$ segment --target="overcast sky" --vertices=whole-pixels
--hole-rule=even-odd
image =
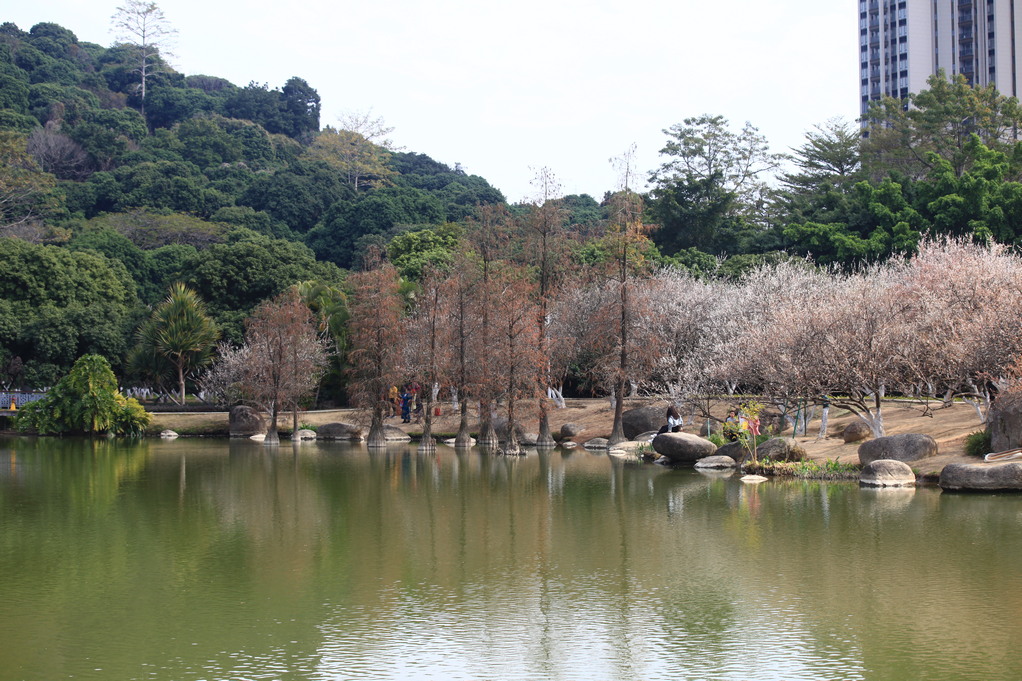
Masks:
[[[504,3],[479,0],[377,0],[373,2],[249,0],[164,0],[157,2],[177,32],[171,64],[182,73],[220,76],[242,87],[252,81],[280,88],[292,75],[304,78],[322,97],[321,125],[334,124],[343,113],[371,111],[395,128],[390,138],[399,146],[485,177],[513,202],[534,196],[531,179],[545,165],[557,175],[564,193],[589,193],[598,199],[619,182],[609,160],[637,144],[637,166],[644,174],[657,166],[665,128],[702,113],[723,114],[737,130],[746,120],[758,127],[776,153],[801,144],[805,131],[834,117],[854,120],[858,113],[857,12],[856,0],[630,0],[520,0]],[[61,24],[83,41],[111,45],[111,20],[119,1],[38,0],[8,4],[0,16],[26,30],[42,20]]]

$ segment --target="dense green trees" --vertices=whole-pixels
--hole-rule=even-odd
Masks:
[[[249,312],[262,301],[276,295],[292,285],[309,280],[315,280],[330,284],[339,284],[343,277],[341,271],[331,263],[318,262],[309,248],[297,243],[265,237],[243,229],[231,231],[227,243],[217,244],[196,252],[182,263],[181,268],[185,282],[209,303],[210,310],[227,339],[237,342],[242,338],[242,322]]]
[[[380,235],[389,238],[393,237],[405,227],[428,224],[438,224],[446,221],[446,211],[440,200],[432,194],[421,190],[401,187],[389,187],[361,195],[351,200],[342,200],[335,203],[323,214],[323,218],[309,233],[306,241],[319,258],[333,262],[343,267],[351,267],[358,263],[358,241],[368,236]]]
[[[126,352],[138,302],[135,283],[121,263],[92,251],[74,251],[54,246],[33,245],[17,238],[1,238],[0,243],[0,348],[8,358],[19,357],[25,369],[19,380],[23,385],[37,387],[51,386],[78,356],[91,353],[103,355],[118,365]]]

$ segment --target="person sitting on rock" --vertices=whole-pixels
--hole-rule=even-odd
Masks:
[[[663,426],[658,432],[658,434],[669,432],[680,432],[683,425],[683,419],[680,413],[674,405],[670,405],[667,410],[666,415],[667,421],[667,425]]]

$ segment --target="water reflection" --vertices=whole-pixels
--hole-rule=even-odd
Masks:
[[[1018,634],[1021,501],[1013,496],[941,496],[937,490],[860,490],[855,484],[776,481],[749,487],[733,477],[614,463],[605,454],[553,450],[510,458],[440,447],[436,454],[421,455],[405,445],[371,453],[360,447],[326,442],[268,448],[258,443],[183,440],[126,445],[103,441],[9,439],[0,441],[0,637],[0,678],[184,679],[275,678],[621,679],[625,678],[778,679],[1012,678],[1022,656],[1012,644]]]

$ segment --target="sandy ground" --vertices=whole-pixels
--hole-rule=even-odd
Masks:
[[[927,475],[937,474],[948,463],[960,461],[977,461],[963,454],[964,439],[970,433],[984,428],[972,406],[957,403],[947,408],[936,407],[927,413],[919,403],[891,400],[883,406],[886,434],[921,433],[931,435],[938,442],[940,455],[917,466],[918,472]],[[608,437],[612,426],[614,414],[607,399],[570,399],[564,409],[550,408],[549,417],[552,431],[557,432],[564,423],[573,422],[582,428],[582,434],[575,439],[580,442],[596,437]],[[154,430],[169,428],[183,434],[223,434],[227,427],[227,415],[223,413],[154,413]],[[857,462],[858,443],[845,444],[841,438],[816,439],[820,423],[816,420],[810,424],[810,436],[797,438],[813,460],[835,459],[845,462]],[[365,415],[355,410],[301,411],[299,422],[320,425],[332,422],[367,423]],[[459,419],[452,411],[449,404],[443,404],[443,414],[434,420],[434,434],[452,434],[457,431]],[[828,432],[840,434],[845,425],[858,419],[844,410],[831,409]],[[537,408],[533,403],[519,407],[518,416],[529,431],[537,430]],[[388,418],[387,423],[401,428],[414,435],[422,431],[421,424],[400,424],[400,418]],[[628,400],[625,409],[660,402]],[[281,415],[281,428],[290,429],[291,415]],[[729,404],[721,402],[720,413],[726,413]],[[696,432],[697,427],[688,427],[685,431]]]

